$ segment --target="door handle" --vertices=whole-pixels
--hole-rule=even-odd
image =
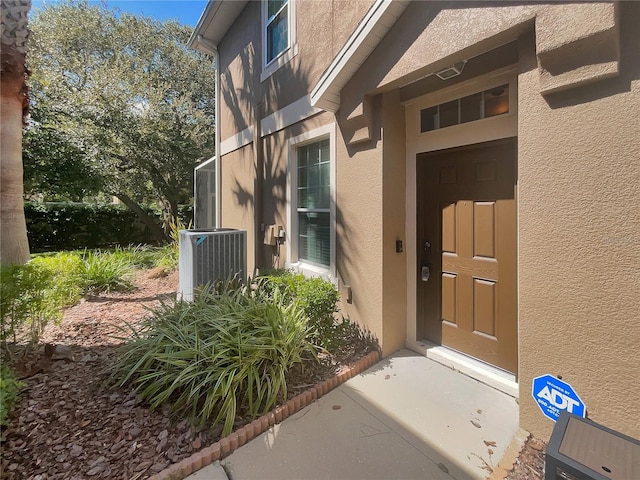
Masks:
[[[429,266],[422,266],[421,269],[421,281],[426,282],[429,280],[430,274],[430,270]]]

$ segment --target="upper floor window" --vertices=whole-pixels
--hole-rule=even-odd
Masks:
[[[289,0],[267,0],[266,34],[267,56],[266,60],[267,64],[272,61],[289,47]]]
[[[264,0],[262,3],[262,39],[263,49],[262,47],[263,59],[261,81],[263,81],[295,56],[297,52],[295,14],[295,0]]]

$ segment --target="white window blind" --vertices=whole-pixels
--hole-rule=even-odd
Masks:
[[[330,266],[331,243],[331,233],[330,229],[331,215],[330,205],[331,199],[331,184],[330,139],[320,141],[297,148],[297,180],[298,252],[299,259],[312,263],[325,266]]]

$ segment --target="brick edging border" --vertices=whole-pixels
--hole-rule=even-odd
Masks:
[[[241,446],[264,432],[274,425],[279,423],[315,401],[349,379],[370,367],[379,361],[380,356],[378,351],[372,351],[354,363],[347,366],[338,374],[311,387],[304,392],[290,399],[283,405],[279,405],[266,414],[240,428],[217,442],[170,466],[164,470],[150,477],[150,480],[181,480],[204,467],[228,456]]]

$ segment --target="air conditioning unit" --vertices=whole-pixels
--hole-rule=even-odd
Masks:
[[[237,275],[242,281],[246,281],[246,230],[223,228],[217,229],[198,229],[180,230],[179,235],[179,298],[189,301],[193,300],[194,292],[197,288],[210,282],[230,279]]]

